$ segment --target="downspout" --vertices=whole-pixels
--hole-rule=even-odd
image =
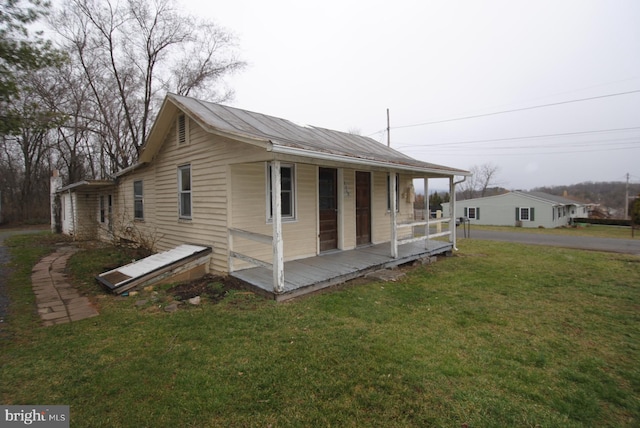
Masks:
[[[453,249],[458,252],[457,243],[456,228],[455,224],[456,218],[455,220],[456,196],[456,185],[460,184],[466,181],[467,176],[463,176],[462,180],[455,182],[453,181],[454,175],[451,178],[451,190],[450,188],[451,196],[450,225],[451,235],[452,237]]]

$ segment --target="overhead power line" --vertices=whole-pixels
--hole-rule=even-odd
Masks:
[[[399,149],[413,147],[429,147],[448,146],[468,144],[474,144],[492,142],[508,141],[530,139],[555,137],[585,135],[609,132],[618,132],[625,131],[640,130],[640,127],[628,127],[624,128],[616,128],[599,130],[581,131],[563,133],[545,134],[527,136],[523,136],[492,139],[472,140],[453,142],[415,145],[401,145],[397,147]]]
[[[399,129],[437,124],[450,122],[477,118],[516,112],[543,108],[567,104],[587,101],[637,93],[640,93],[640,89],[637,90],[634,90],[597,96],[551,103],[532,106],[514,109],[488,113],[441,120],[436,121],[424,122],[415,124],[392,127],[391,129]]]

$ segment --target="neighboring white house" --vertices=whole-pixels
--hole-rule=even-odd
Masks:
[[[570,224],[573,218],[583,218],[588,216],[586,205],[563,197],[540,192],[532,192],[512,191],[501,195],[457,201],[456,206],[455,218],[465,217],[471,224],[505,226],[530,227],[535,228],[539,227],[550,228],[561,227]],[[443,215],[449,218],[449,203],[443,203]]]

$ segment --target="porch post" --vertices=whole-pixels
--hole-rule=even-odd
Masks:
[[[389,175],[390,179],[389,181],[390,191],[391,231],[391,258],[398,258],[397,228],[397,217],[396,212],[397,208],[396,203],[396,176],[395,172],[391,171]]]
[[[272,234],[273,256],[273,282],[274,292],[281,292],[284,288],[284,273],[283,250],[282,227],[281,202],[281,166],[279,160],[274,160],[271,165],[271,182],[272,222],[273,230]]]
[[[430,227],[429,223],[430,219],[430,212],[428,192],[428,177],[423,177],[424,183],[424,214],[426,223],[425,228],[425,249],[429,249],[429,241]]]
[[[449,224],[450,236],[449,241],[453,244],[454,250],[456,247],[456,217],[455,219],[456,211],[456,201],[454,176],[449,177],[450,199],[450,219]]]

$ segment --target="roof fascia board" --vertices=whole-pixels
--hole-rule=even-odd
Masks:
[[[465,171],[446,171],[429,168],[424,168],[420,167],[380,161],[349,157],[350,156],[339,155],[283,146],[274,143],[270,151],[277,154],[297,156],[351,164],[366,166],[375,168],[409,171],[417,173],[435,174],[443,177],[458,176],[468,176],[472,173]]]
[[[71,190],[75,190],[84,187],[93,187],[97,188],[102,187],[110,187],[115,185],[115,183],[111,181],[89,181],[86,180],[74,183],[73,183],[58,189],[57,192],[63,192]]]

